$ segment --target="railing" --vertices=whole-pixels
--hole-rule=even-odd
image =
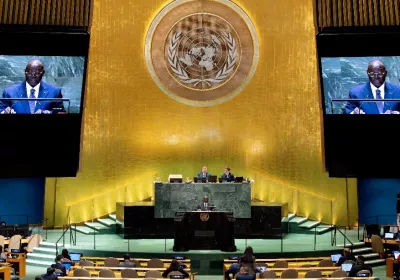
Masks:
[[[64,225],[63,228],[63,232],[59,239],[56,242],[56,258],[58,255],[58,244],[61,240],[62,238],[62,246],[64,249],[65,245],[65,237],[68,231],[70,231],[70,242],[72,245],[76,245],[76,224],[75,227],[75,239],[72,237],[74,236],[72,232],[72,226],[70,225]]]
[[[333,217],[333,200],[331,199],[303,191],[287,185],[281,182],[275,181],[259,172],[255,172],[254,176],[255,184],[257,184],[258,188],[253,188],[252,199],[261,199],[264,197],[269,201],[288,202],[289,212],[314,220],[323,222],[332,225],[334,224]]]
[[[347,229],[345,226],[344,229],[345,232],[343,233],[338,226],[334,226],[334,230],[331,243],[333,247],[337,245],[337,233],[340,233],[343,237],[343,249],[350,244],[347,244],[350,243],[351,249],[352,249],[354,244],[347,236],[347,232],[346,234]],[[347,243],[346,243],[347,240],[348,243]]]
[[[36,230],[38,231],[36,233],[42,236],[43,238],[42,231],[44,226],[45,230],[45,236],[44,240],[47,240],[48,236],[48,232],[47,223],[48,219],[47,218],[43,218],[40,223],[34,224],[32,228],[30,228],[30,230],[31,234],[35,234],[35,229]]]
[[[154,196],[152,185],[154,181],[154,176],[141,180],[140,180],[128,185],[109,191],[97,196],[69,205],[68,206],[68,213],[67,218],[68,224],[75,223],[79,223],[87,221],[93,221],[97,218],[116,211],[116,202],[134,202],[141,201],[150,197]]]

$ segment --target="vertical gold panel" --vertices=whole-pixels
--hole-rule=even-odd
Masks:
[[[322,2],[325,0],[317,0],[317,12],[318,22],[318,26],[323,26],[323,19],[322,6]]]
[[[394,13],[394,0],[389,0],[389,10],[390,24],[393,25],[395,24]]]
[[[327,1],[326,5],[327,15],[327,26],[331,26],[332,24],[332,10],[331,8],[332,0],[325,0]]]
[[[315,38],[313,3],[308,0],[263,1],[255,0],[233,0],[246,11],[256,26],[260,40],[260,63],[253,79],[240,95],[221,105],[205,108],[188,106],[177,102],[165,95],[155,84],[148,73],[144,58],[144,38],[153,18],[170,0],[97,0],[93,8],[90,53],[83,130],[83,139],[80,170],[76,178],[60,178],[57,184],[57,202],[55,212],[48,208],[45,215],[53,216],[58,224],[65,224],[69,205],[115,190],[115,196],[101,199],[102,203],[94,212],[99,215],[115,209],[115,200],[122,199],[120,189],[137,181],[145,180],[126,190],[131,200],[141,200],[153,195],[152,182],[157,173],[164,181],[170,173],[179,173],[191,177],[206,163],[213,174],[220,175],[225,165],[230,165],[235,174],[248,176],[256,180],[253,191],[254,196],[263,200],[289,199],[279,182],[311,194],[334,200],[334,221],[340,224],[347,224],[345,211],[346,207],[345,179],[328,178],[321,164],[321,130]],[[299,197],[305,197],[297,205],[299,212],[315,214],[326,222],[330,222],[323,203],[302,193]],[[356,186],[353,181],[350,188],[351,224],[356,218]],[[86,203],[82,211],[76,210],[77,219],[84,220],[89,217]],[[318,5],[318,9],[326,11],[326,4]],[[242,134],[231,128],[241,128]]]
[[[337,26],[339,22],[337,10],[338,8],[338,1],[340,2],[341,0],[332,0],[332,14],[333,20],[332,24],[335,26]],[[341,14],[340,12],[340,16],[341,18]]]
[[[385,0],[381,0],[379,4],[380,9],[380,13],[381,23],[382,25],[386,25],[389,23],[386,21],[385,10]]]
[[[400,24],[399,9],[399,3],[398,1],[394,1],[394,11],[395,25],[399,25]]]
[[[358,4],[357,6],[358,1],[357,0],[353,0],[353,12],[354,26],[358,26],[360,25],[359,20],[359,15]]]

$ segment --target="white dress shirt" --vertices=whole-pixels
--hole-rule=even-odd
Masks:
[[[378,89],[380,90],[380,94],[383,100],[385,95],[385,89],[384,91],[385,86],[385,83],[382,84],[379,88],[375,87],[371,82],[370,84],[371,90],[373,94],[375,100],[376,98],[377,100],[376,95],[376,90]]]
[[[26,85],[27,97],[30,98],[31,92],[32,87],[35,91],[34,95],[36,99],[37,98],[38,98],[39,93],[40,83],[34,87],[30,86],[26,81]],[[38,101],[35,101],[35,107],[37,102]]]

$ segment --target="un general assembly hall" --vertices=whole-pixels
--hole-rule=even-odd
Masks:
[[[0,0],[0,239],[0,280],[104,280],[109,278],[140,280],[181,279],[200,280],[310,279],[357,280],[400,279],[400,151],[399,147],[400,104],[400,0]]]

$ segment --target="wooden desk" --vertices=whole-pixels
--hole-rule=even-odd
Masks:
[[[24,254],[19,254],[18,258],[7,258],[7,262],[12,265],[12,266],[15,270],[15,271],[19,276],[20,277],[25,277],[26,275],[26,255]]]
[[[382,239],[383,244],[396,245],[400,245],[400,242],[394,239]],[[367,238],[364,238],[364,242],[369,243],[371,243],[371,239]]]
[[[144,277],[145,272],[150,271],[158,271],[162,272],[166,269],[164,268],[157,268],[137,267],[107,267],[97,266],[93,267],[89,266],[81,266],[83,267],[75,266],[71,266],[70,270],[68,272],[68,276],[73,277],[73,272],[75,269],[82,268],[87,270],[92,274],[98,274],[99,271],[105,269],[112,270],[117,278],[121,276],[120,271],[127,269],[129,269],[136,270],[140,276]],[[187,268],[188,269],[183,269],[190,274],[191,270]]]
[[[30,238],[26,238],[28,239],[21,239],[21,244],[25,244],[29,243]],[[10,241],[10,239],[8,239],[4,241],[4,245],[9,245]]]
[[[279,260],[284,260],[288,262],[299,262],[310,261],[308,262],[315,261],[320,261],[326,259],[331,259],[328,257],[312,257],[308,258],[288,258],[270,259],[258,259],[257,257],[256,262],[258,263],[262,263],[275,262]],[[225,258],[224,263],[237,263],[237,260],[232,260],[226,259]]]
[[[58,277],[58,279],[63,280],[70,280],[68,279],[75,280],[79,279],[86,280],[110,280],[110,278],[90,277]],[[378,278],[374,277],[352,277],[352,279],[357,280],[378,280]],[[306,278],[308,279],[302,278],[298,278],[295,280],[320,280],[320,278]],[[127,278],[113,278],[111,279],[120,280],[128,280]],[[129,280],[143,280],[143,278],[130,278]],[[165,280],[165,278],[150,278],[153,280]],[[344,278],[329,278],[329,280],[341,280]],[[282,278],[279,280],[294,280],[292,279],[288,279]]]
[[[11,270],[9,266],[3,266],[1,267],[0,268],[0,277],[1,277],[5,280],[10,280],[11,278]]]

